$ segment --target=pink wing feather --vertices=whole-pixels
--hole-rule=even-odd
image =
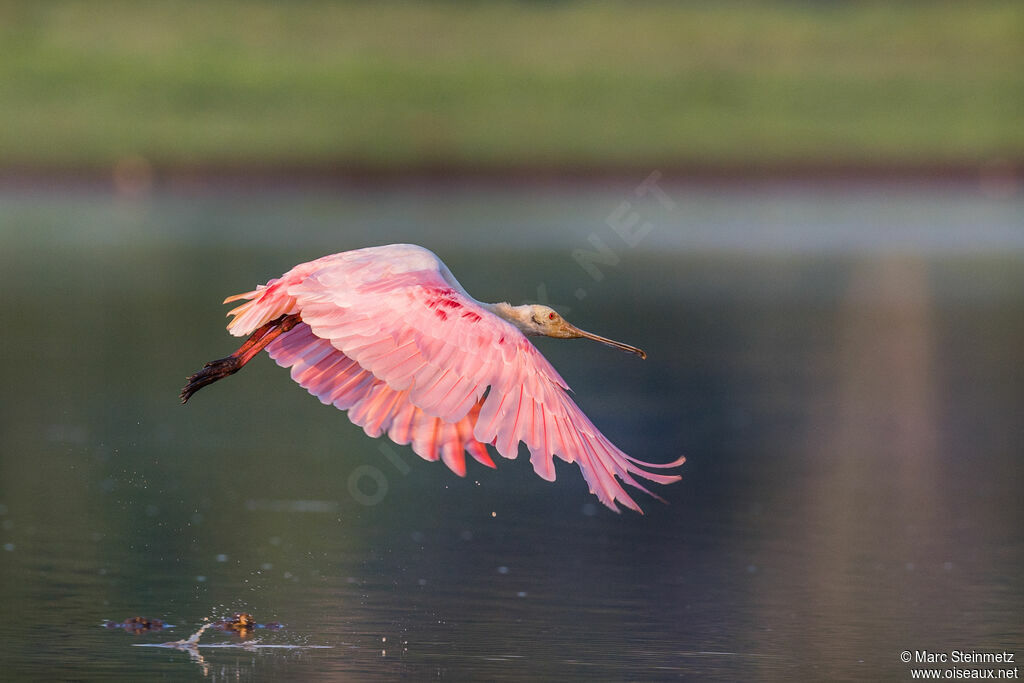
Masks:
[[[254,291],[227,300],[249,300],[228,314],[236,316],[227,328],[241,337],[280,315],[298,313],[304,321],[266,347],[278,365],[291,368],[291,377],[323,402],[347,411],[350,419],[374,438],[386,432],[396,444],[409,444],[423,459],[440,460],[462,477],[466,472],[464,451],[486,466],[495,467],[484,444],[492,444],[504,458],[516,458],[520,442],[526,443],[534,469],[544,480],[555,480],[553,457],[578,464],[591,490],[606,506],[617,510],[616,503],[641,511],[619,481],[649,493],[633,476],[664,484],[679,480],[678,475],[653,474],[642,467],[673,467],[683,460],[658,466],[628,457],[601,434],[570,398],[566,382],[520,331],[469,296],[433,252],[411,245],[393,245],[340,253],[303,264]]]

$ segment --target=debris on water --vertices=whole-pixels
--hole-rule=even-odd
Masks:
[[[233,631],[243,633],[251,630],[256,623],[251,614],[243,612],[236,612],[229,618],[223,618],[213,623],[213,627],[223,631]]]
[[[187,652],[192,660],[202,668],[204,677],[209,674],[209,666],[200,652],[199,648],[243,649],[248,651],[265,650],[288,650],[333,649],[331,645],[264,644],[257,640],[229,643],[211,643],[203,644],[199,642],[202,635],[207,629],[232,630],[218,625],[230,621],[222,619],[216,622],[209,622],[204,624],[194,633],[186,639],[159,643],[132,643],[136,647],[150,647],[172,649]],[[251,615],[243,613],[234,615],[238,617],[245,616],[251,620]],[[253,624],[259,628],[271,628],[270,624],[265,625]],[[275,624],[274,628],[281,628],[280,624]]]
[[[223,618],[209,625],[214,628],[223,631],[228,631],[236,633],[243,638],[250,636],[255,629],[279,630],[284,626],[278,622],[269,622],[265,624],[257,623],[251,614],[243,612],[236,612],[229,618]]]
[[[109,629],[122,629],[129,633],[136,634],[152,631],[159,631],[172,628],[175,626],[166,623],[160,619],[156,618],[152,619],[140,616],[136,616],[126,619],[121,622],[115,622],[108,620],[102,621],[102,626]]]

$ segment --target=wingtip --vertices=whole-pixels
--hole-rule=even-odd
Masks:
[[[253,298],[253,295],[258,292],[251,291],[247,292],[229,296],[224,299],[222,303],[225,304],[240,300]]]
[[[629,461],[636,465],[648,468],[661,469],[667,469],[682,466],[686,461],[686,457],[681,455],[676,460],[665,463],[652,463],[640,460],[630,456],[626,456]]]

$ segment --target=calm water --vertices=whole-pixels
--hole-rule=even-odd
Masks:
[[[638,197],[629,186],[554,192],[444,188],[382,192],[182,192],[133,198],[86,190],[0,192],[0,279],[5,305],[0,406],[0,671],[10,679],[426,679],[910,679],[901,650],[1008,650],[1024,657],[1024,475],[1020,464],[1024,398],[1024,200],[990,198],[967,189],[667,191],[665,197]],[[586,342],[539,341],[595,423],[628,452],[653,461],[688,455],[682,482],[660,490],[670,504],[643,499],[646,515],[614,514],[598,506],[573,466],[562,466],[553,485],[534,477],[525,458],[458,477],[400,447],[386,449],[299,388],[265,357],[181,407],[176,396],[186,374],[236,348],[224,330],[222,299],[324,253],[397,240],[421,243],[438,252],[480,300],[547,301],[581,326],[646,348],[647,362]],[[203,621],[235,611],[287,625],[282,631],[257,631],[260,644],[325,645],[332,649],[199,649],[200,654],[132,646],[187,638]],[[138,615],[163,619],[175,628],[136,636],[99,625]],[[620,235],[608,225],[632,211],[638,219]],[[200,642],[238,644],[239,638],[209,631]]]

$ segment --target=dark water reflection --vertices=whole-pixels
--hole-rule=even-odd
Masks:
[[[331,249],[322,246],[328,235],[309,226],[328,217],[344,227],[349,214],[306,198],[267,202],[267,211],[289,228],[273,234],[258,230],[250,245],[236,248],[256,212],[250,198],[162,198],[123,206],[103,196],[6,198],[1,210],[5,300],[4,389],[0,416],[0,660],[5,675],[14,678],[138,679],[200,677],[203,671],[183,653],[128,646],[187,637],[205,617],[250,611],[260,621],[283,621],[287,630],[258,634],[263,643],[332,645],[330,650],[204,652],[210,678],[590,679],[909,678],[902,649],[1024,651],[1024,518],[1019,457],[1024,412],[1024,256],[1012,250],[886,249],[883,236],[866,248],[802,253],[664,248],[620,250],[621,259],[596,283],[568,255],[601,222],[610,201],[598,195],[562,199],[578,225],[546,246],[514,251],[488,247],[484,232],[456,247],[450,235],[415,234],[413,211],[381,210],[406,217],[376,242],[413,239],[439,251],[479,299],[536,300],[539,292],[569,310],[567,318],[597,332],[638,344],[650,352],[646,363],[595,344],[541,342],[542,349],[572,385],[582,406],[628,453],[663,461],[684,452],[689,457],[680,483],[660,491],[669,505],[643,500],[647,515],[614,515],[597,505],[571,466],[549,485],[533,475],[526,461],[501,462],[497,472],[472,467],[465,481],[394,447],[398,466],[338,412],[320,406],[267,360],[201,394],[186,409],[175,402],[184,375],[234,347],[222,328],[220,298]],[[158,617],[178,626],[170,632],[131,635],[98,625],[106,618]],[[374,466],[386,484],[376,505],[350,490],[359,465]],[[496,219],[476,204],[453,211],[467,221],[530,222],[507,196]],[[852,221],[849,201],[833,197],[834,213],[818,205],[813,215]],[[363,245],[340,227],[334,250]],[[231,642],[233,635],[211,634],[208,642]]]

